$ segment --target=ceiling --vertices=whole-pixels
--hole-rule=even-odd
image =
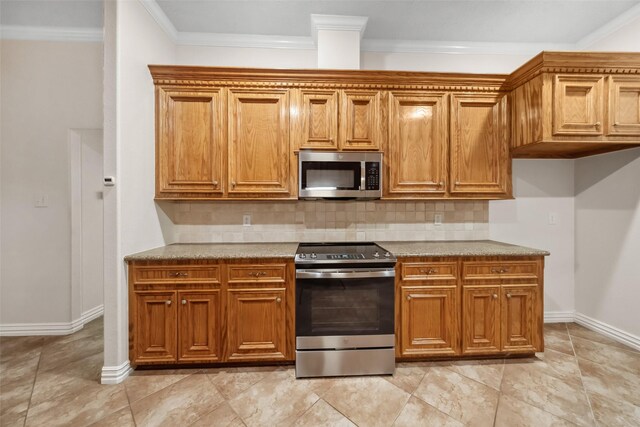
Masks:
[[[504,0],[500,1],[486,0],[465,1],[455,0],[417,0],[413,1],[395,0],[376,1],[364,0],[341,1],[291,0],[208,0],[155,0],[178,32],[190,32],[310,37],[310,14],[327,14],[365,16],[369,18],[364,35],[365,39],[439,41],[490,42],[515,43],[575,43],[633,7],[640,4],[640,0]],[[4,26],[67,27],[98,28],[102,26],[102,0],[0,0],[0,23]]]

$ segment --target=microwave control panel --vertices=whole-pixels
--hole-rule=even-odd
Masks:
[[[380,162],[365,162],[366,174],[366,183],[365,181],[366,190],[380,190]]]

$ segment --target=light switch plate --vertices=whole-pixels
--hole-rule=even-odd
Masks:
[[[252,226],[251,225],[251,214],[244,214],[243,217],[243,226],[248,227]]]
[[[434,218],[434,224],[437,225],[442,225],[443,221],[443,214],[441,213],[435,213]]]

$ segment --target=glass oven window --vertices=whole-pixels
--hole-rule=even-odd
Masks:
[[[349,190],[360,190],[360,184],[361,166],[360,162],[315,162],[302,162],[302,171],[301,184],[303,189]]]

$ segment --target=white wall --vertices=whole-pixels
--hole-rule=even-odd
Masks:
[[[433,72],[452,72],[475,73],[509,74],[533,57],[533,55],[479,54],[405,53],[363,52],[361,56],[361,68],[372,70],[428,71]]]
[[[70,185],[68,151],[68,129],[102,128],[102,43],[21,41],[1,40],[2,141],[1,190],[2,204],[1,227],[2,231],[0,324],[4,327],[19,324],[68,323],[73,320],[71,313]],[[35,198],[45,195],[48,207],[35,208]]]
[[[293,49],[246,48],[196,46],[176,46],[176,64],[187,65],[218,66],[271,68],[295,68],[312,69],[317,68],[317,50]]]
[[[513,172],[514,200],[494,201],[489,203],[490,235],[492,239],[548,250],[552,254],[545,258],[544,308],[546,321],[566,321],[572,318],[574,307],[574,160],[567,160],[515,159],[513,163]],[[549,214],[554,214],[556,218],[556,225],[549,224]]]

